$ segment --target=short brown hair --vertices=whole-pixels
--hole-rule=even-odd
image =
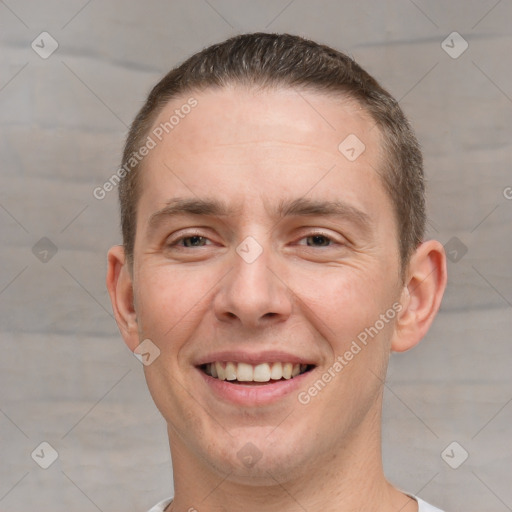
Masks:
[[[239,35],[209,47],[194,55],[172,70],[154,87],[132,124],[124,148],[122,168],[129,170],[120,182],[119,193],[123,242],[128,260],[132,265],[136,228],[137,203],[140,195],[140,163],[128,165],[133,155],[143,145],[154,122],[168,102],[179,95],[212,88],[236,84],[266,88],[288,87],[337,94],[357,101],[373,119],[381,131],[385,158],[379,171],[394,206],[398,227],[400,257],[403,270],[412,253],[423,239],[426,222],[422,155],[416,137],[397,101],[371,76],[350,57],[332,48],[298,36],[287,34],[254,33]]]

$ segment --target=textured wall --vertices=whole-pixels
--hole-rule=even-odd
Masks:
[[[98,201],[92,191],[116,171],[127,127],[154,82],[173,65],[203,47],[237,33],[255,30],[298,33],[349,52],[396,96],[411,119],[424,148],[429,186],[429,233],[448,246],[449,284],[440,315],[425,340],[409,354],[393,355],[385,394],[384,455],[387,474],[395,484],[451,511],[504,511],[512,509],[510,425],[512,421],[511,330],[512,324],[512,236],[512,67],[512,5],[509,0],[395,1],[212,0],[123,2],[119,0],[22,1],[0,0],[0,227],[2,239],[0,254],[0,510],[27,510],[32,507],[53,511],[144,510],[171,492],[172,476],[165,427],[147,392],[140,363],[128,352],[117,331],[104,283],[107,248],[120,241],[115,191]],[[51,463],[52,451],[43,440],[56,450],[57,459],[46,471],[37,465]]]

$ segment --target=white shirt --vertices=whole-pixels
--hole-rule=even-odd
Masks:
[[[415,499],[418,503],[418,512],[443,512],[443,511],[431,505],[414,495],[408,494],[411,498]],[[162,501],[150,509],[148,512],[164,512],[165,508],[171,503],[172,497]]]

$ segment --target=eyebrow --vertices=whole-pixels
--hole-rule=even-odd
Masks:
[[[295,216],[319,216],[340,217],[352,222],[365,231],[370,231],[372,222],[369,215],[363,211],[342,201],[320,200],[315,200],[302,197],[292,200],[281,200],[273,216],[280,220],[286,217]],[[227,205],[224,201],[216,199],[184,198],[173,198],[167,202],[165,206],[152,214],[148,222],[148,231],[153,231],[166,218],[177,216],[193,216],[234,217],[240,214],[241,206],[234,208]]]
[[[152,214],[149,219],[148,224],[148,231],[154,230],[164,219],[176,216],[211,216],[226,217],[237,214],[234,209],[228,207],[226,203],[222,201],[214,199],[184,198],[174,198],[166,202],[165,206]]]
[[[346,218],[365,230],[370,230],[372,223],[369,215],[356,207],[342,201],[316,200],[305,198],[299,198],[291,201],[281,201],[277,211],[279,217],[283,218],[289,216],[314,216],[319,215]]]

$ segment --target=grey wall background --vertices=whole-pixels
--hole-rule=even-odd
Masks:
[[[0,510],[109,511],[144,510],[172,492],[172,472],[164,423],[147,392],[140,363],[131,355],[118,334],[104,283],[108,247],[120,242],[116,190],[100,201],[92,192],[116,171],[126,129],[153,84],[172,66],[203,47],[237,33],[255,30],[298,33],[349,52],[397,97],[410,118],[424,147],[429,187],[430,234],[448,246],[450,283],[437,321],[421,345],[409,353],[393,356],[386,389],[383,439],[386,474],[397,485],[449,511],[512,511],[511,465],[512,381],[510,332],[512,325],[512,248],[510,227],[512,219],[512,66],[512,4],[509,0],[397,1],[212,0],[123,2],[119,0],[22,1],[0,0],[0,180],[0,316]],[[38,465],[51,462],[53,451],[41,442],[48,442],[59,456],[47,470]],[[46,31],[59,43],[55,52],[48,56],[53,44]]]

